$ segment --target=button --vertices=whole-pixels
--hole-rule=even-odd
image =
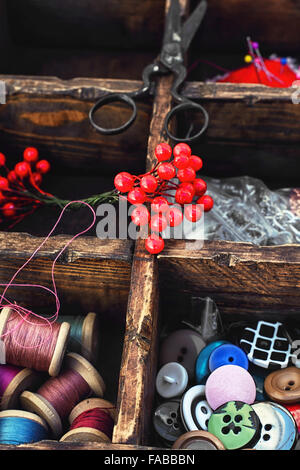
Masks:
[[[180,414],[180,399],[175,399],[173,400],[167,401],[158,406],[158,407],[155,411],[153,419],[154,428],[157,433],[164,441],[167,446],[171,446],[180,436],[186,432],[184,427],[181,421]]]
[[[209,364],[209,359],[211,354],[215,349],[224,344],[227,344],[227,341],[220,340],[210,343],[201,350],[197,358],[195,368],[195,379],[197,384],[205,384],[206,380],[210,373]]]
[[[176,362],[172,362],[164,365],[159,371],[156,378],[156,389],[160,396],[166,398],[170,398],[182,395],[187,387],[188,381],[188,374],[186,370],[183,366]]]
[[[300,403],[296,404],[289,405],[285,404],[284,406],[292,415],[296,423],[298,430],[298,435],[300,432]]]
[[[272,401],[284,404],[289,404],[296,403],[300,401],[300,369],[293,367],[290,367],[273,372],[266,377],[264,384],[265,391]]]
[[[225,448],[221,441],[214,435],[206,431],[193,431],[184,434],[173,444],[172,449],[197,450],[225,450]]]
[[[180,408],[182,421],[187,431],[203,430],[207,430],[208,421],[212,413],[212,410],[208,404],[205,398],[205,385],[197,385],[192,387],[186,392],[182,398]]]
[[[209,360],[209,367],[210,371],[213,371],[219,367],[226,365],[234,365],[239,366],[247,370],[248,370],[248,360],[247,356],[243,350],[237,346],[230,344],[224,344],[215,349],[211,354]]]
[[[260,438],[254,447],[257,450],[289,450],[293,448],[296,442],[298,434],[296,424],[293,417],[289,411],[279,404],[271,402],[262,402],[260,403],[255,403],[252,407],[258,416],[262,426]]]
[[[210,417],[208,425],[208,432],[213,434],[222,442],[226,449],[230,450],[241,449],[244,447],[253,447],[259,439],[261,427],[260,421],[252,406],[248,404],[238,401],[231,401],[216,409],[215,412]]]
[[[216,369],[211,373],[206,382],[205,391],[206,398],[209,405],[214,410],[225,403],[231,401],[241,401],[245,403],[251,404],[255,401],[256,395],[256,386],[252,377],[248,371],[241,367],[233,365],[226,365]]]
[[[184,366],[188,373],[191,380],[194,377],[195,363],[200,352],[206,345],[201,335],[192,329],[180,329],[170,334],[162,343],[160,350],[160,366],[170,362],[177,362]]]
[[[275,369],[287,367],[290,359],[291,349],[290,339],[286,331],[280,322],[272,323],[260,321],[252,328],[246,327],[241,334],[240,342],[240,347],[244,350],[247,355],[249,361],[261,367],[268,369]]]

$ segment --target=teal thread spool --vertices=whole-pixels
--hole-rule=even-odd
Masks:
[[[70,352],[76,352],[84,357],[92,363],[95,363],[97,358],[99,343],[99,324],[97,314],[91,312],[84,316],[58,316],[58,322],[68,322],[71,326],[69,340],[67,348]]]
[[[46,422],[38,416],[30,412],[19,410],[8,410],[0,412],[0,444],[17,445],[26,444],[40,441],[48,438],[48,428]]]

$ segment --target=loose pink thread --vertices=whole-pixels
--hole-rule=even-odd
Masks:
[[[69,245],[78,237],[89,231],[93,227],[96,220],[96,215],[94,209],[87,203],[83,201],[71,201],[63,208],[54,226],[40,245],[33,253],[30,257],[16,272],[12,277],[8,284],[4,284],[0,283],[0,286],[6,286],[0,298],[0,307],[9,307],[20,315],[21,319],[19,323],[12,329],[1,335],[0,338],[8,335],[18,328],[21,323],[26,322],[30,324],[34,324],[27,318],[31,315],[33,315],[49,325],[51,330],[49,336],[42,342],[38,345],[34,346],[34,348],[39,347],[42,344],[51,338],[52,325],[58,318],[60,307],[60,303],[57,290],[54,273],[56,262]],[[51,272],[52,282],[54,290],[52,290],[44,286],[36,284],[14,284],[13,282],[18,275],[33,258],[49,239],[59,223],[65,211],[70,205],[75,203],[79,203],[85,205],[92,211],[93,217],[92,223],[84,230],[78,233],[70,239],[58,254],[54,260],[52,265]],[[56,312],[48,319],[35,313],[32,311],[9,301],[4,297],[9,287],[31,287],[43,289],[55,296]],[[19,344],[23,348],[33,348],[31,345],[27,347]],[[49,320],[53,318],[52,322]]]

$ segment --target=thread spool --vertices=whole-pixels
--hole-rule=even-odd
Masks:
[[[84,358],[76,353],[67,353],[63,369],[58,377],[52,377],[39,388],[36,393],[25,390],[19,398],[24,409],[35,413],[42,417],[48,424],[54,437],[57,438],[62,435],[63,423],[73,409],[79,402],[93,394],[101,398],[105,391],[105,384],[101,376],[95,368]]]
[[[41,441],[48,438],[48,429],[47,425],[43,419],[35,414],[26,411],[18,410],[8,410],[0,412],[0,444],[18,445]]]
[[[72,411],[69,417],[70,429],[59,441],[80,441],[84,442],[89,441],[106,443],[110,443],[112,439],[113,426],[116,420],[116,409],[113,404],[103,399],[91,398],[80,402]]]
[[[61,324],[56,322],[51,324],[53,331],[51,332],[50,328],[46,322],[44,323],[36,317],[30,318],[30,323],[23,321],[20,315],[11,308],[6,307],[1,310],[0,317],[0,337],[3,341],[5,345],[7,363],[40,371],[48,372],[50,376],[58,376],[66,349],[70,329],[70,325],[65,322]],[[44,342],[41,338],[45,338]]]
[[[31,390],[38,385],[40,379],[39,375],[30,369],[27,368],[23,369],[19,367],[6,364],[2,365],[1,363],[0,368],[0,410],[17,409],[19,406],[19,398],[22,392],[27,389]]]
[[[58,321],[61,322],[68,322],[70,325],[70,332],[67,349],[71,352],[75,352],[86,358],[89,362],[95,363],[97,357],[99,346],[98,340],[99,336],[99,322],[96,313],[91,312],[84,316],[59,316]]]

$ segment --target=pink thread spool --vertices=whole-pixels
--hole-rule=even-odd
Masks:
[[[52,376],[58,376],[65,353],[70,330],[70,325],[66,322],[61,323],[55,322],[49,326],[47,322],[32,316],[24,319],[12,308],[6,307],[1,310],[0,317],[0,338],[4,342],[6,351],[6,359],[9,364],[21,367],[25,367],[40,371],[48,372]]]
[[[105,384],[101,376],[95,368],[84,358],[76,353],[67,353],[63,368],[59,376],[51,378],[46,382],[35,393],[25,390],[19,398],[24,409],[37,414],[47,422],[51,430],[54,437],[57,438],[62,435],[63,423],[70,413],[73,408],[82,400],[92,395],[102,397],[105,391]]]
[[[24,369],[19,367],[6,364],[0,364],[0,410],[17,409],[19,406],[19,398],[23,391],[27,389],[31,390],[38,385],[40,378],[38,374],[31,370],[27,368]]]

